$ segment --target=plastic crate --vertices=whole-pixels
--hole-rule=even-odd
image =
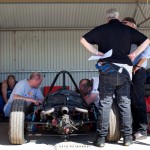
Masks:
[[[147,113],[150,113],[150,96],[144,98],[146,103],[146,107]]]

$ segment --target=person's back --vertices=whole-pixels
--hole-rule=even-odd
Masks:
[[[100,59],[98,65],[99,63],[99,92],[100,96],[99,107],[99,115],[98,119],[96,139],[93,143],[95,146],[102,147],[105,145],[105,137],[107,136],[108,130],[109,116],[111,108],[113,101],[113,95],[115,94],[117,101],[118,108],[120,120],[120,130],[123,136],[123,143],[126,147],[132,144],[132,134],[130,104],[130,88],[129,77],[131,80],[132,68],[132,64],[131,60],[132,60],[140,53],[145,49],[150,42],[148,38],[144,35],[136,30],[131,28],[124,25],[118,20],[119,14],[116,9],[109,9],[107,12],[107,17],[108,23],[100,26],[90,31],[82,37],[80,41],[83,46],[89,51],[94,54],[99,56],[102,55],[112,48],[113,52],[111,57]],[[140,45],[133,53],[128,56],[130,49],[131,44],[135,44]],[[98,50],[93,46],[94,44],[98,45]]]
[[[130,47],[130,43],[131,35],[133,34],[127,34],[132,31],[126,26],[122,25],[122,24],[119,20],[115,19],[111,19],[108,24],[106,24],[104,28],[104,32],[108,32],[110,34],[106,34],[106,37],[103,37],[108,40],[104,42],[106,43],[101,42],[103,41],[103,38],[100,42],[103,46],[104,52],[106,52],[105,50],[113,49],[113,53],[111,57],[111,60],[106,58],[105,61],[107,61],[119,63],[131,64],[131,61],[127,55],[128,55],[130,51],[129,52]],[[101,51],[103,51],[102,49]],[[123,35],[125,36],[122,36]],[[108,44],[109,43],[111,44]]]
[[[105,53],[109,50],[112,49],[113,51],[112,56],[108,58],[102,59],[100,60],[102,61],[118,63],[132,65],[132,63],[128,56],[130,52],[130,48],[132,43],[139,45],[140,44],[145,41],[145,40],[147,37],[143,35],[141,35],[141,33],[136,30],[132,28],[122,24],[117,18],[118,16],[116,12],[113,13],[116,15],[116,18],[111,18],[109,17],[108,23],[105,24],[97,27],[92,30],[84,35],[83,38],[90,43],[99,45],[98,46],[98,50],[103,53]],[[110,11],[112,11],[111,9]]]

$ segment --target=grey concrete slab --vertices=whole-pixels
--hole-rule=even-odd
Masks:
[[[32,149],[39,150],[80,150],[97,150],[101,148],[96,147],[92,145],[92,142],[95,136],[94,132],[87,135],[75,135],[71,136],[66,140],[65,140],[59,136],[49,135],[42,136],[39,134],[33,135],[29,134],[27,137],[27,141],[25,144],[21,145],[14,145],[10,144],[8,136],[8,122],[0,122],[0,150],[28,150]],[[136,150],[141,149],[146,150],[150,150],[150,136],[147,136],[149,137],[145,140],[138,141],[134,141],[133,145],[126,147],[121,144],[123,143],[122,139],[116,143],[106,143],[105,147],[101,149],[105,150]]]

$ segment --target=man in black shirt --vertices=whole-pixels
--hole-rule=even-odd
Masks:
[[[102,55],[112,48],[113,51],[112,56],[104,59],[100,59],[98,64],[100,73],[99,78],[99,91],[100,95],[99,110],[99,114],[97,130],[96,139],[93,143],[95,146],[102,147],[105,145],[105,138],[108,132],[108,127],[109,117],[111,106],[113,102],[113,94],[115,93],[117,98],[116,98],[119,111],[120,125],[120,130],[122,133],[124,141],[124,145],[127,146],[132,144],[131,110],[130,105],[130,84],[129,80],[131,79],[132,73],[132,60],[147,47],[150,42],[148,38],[144,35],[138,31],[132,28],[122,24],[118,19],[119,15],[118,11],[114,9],[110,9],[106,12],[108,23],[100,26],[96,27],[84,35],[81,39],[81,43],[87,50],[96,55]],[[139,46],[133,53],[129,55],[130,49],[132,43],[139,45]],[[98,50],[93,46],[94,44],[98,45]]]

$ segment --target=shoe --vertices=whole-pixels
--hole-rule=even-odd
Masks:
[[[129,146],[133,144],[132,136],[125,136],[124,139],[124,144],[123,142],[124,146]]]
[[[104,147],[105,145],[105,137],[100,137],[96,138],[96,139],[93,143],[94,146],[100,147]]]
[[[142,140],[147,139],[147,136],[142,134],[138,132],[133,135],[133,136],[135,140]]]

